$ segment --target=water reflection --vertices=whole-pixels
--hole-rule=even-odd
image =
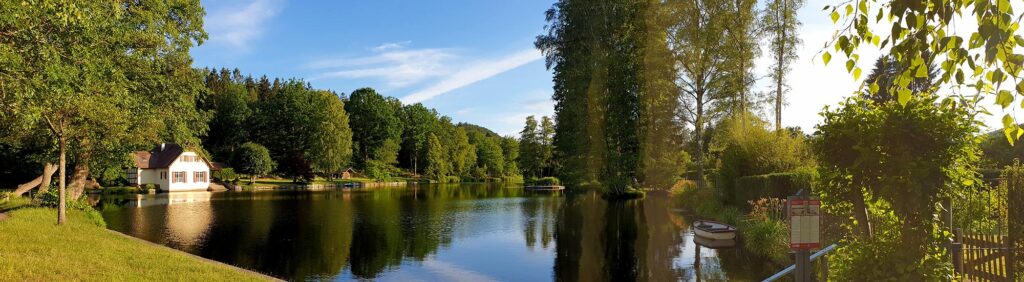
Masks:
[[[291,280],[400,280],[603,281],[752,280],[765,277],[775,266],[766,266],[736,249],[717,251],[703,248],[697,258],[686,218],[677,212],[669,199],[656,197],[624,202],[607,202],[594,193],[570,194],[525,194],[521,188],[478,185],[444,185],[357,191],[304,192],[300,191],[167,194],[101,198],[100,203],[109,228],[209,258]],[[700,262],[700,271],[694,268],[695,262]]]

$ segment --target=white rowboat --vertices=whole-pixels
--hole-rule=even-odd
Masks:
[[[692,224],[694,235],[709,239],[718,240],[730,240],[735,238],[736,228],[730,225],[718,222],[705,220],[698,220]]]

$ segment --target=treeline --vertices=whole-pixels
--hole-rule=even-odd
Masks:
[[[255,143],[266,147],[270,157],[277,165],[273,173],[299,181],[308,181],[319,175],[330,179],[350,167],[366,177],[381,180],[396,177],[423,178],[439,182],[521,180],[518,161],[519,142],[511,137],[503,137],[480,126],[453,123],[450,118],[420,104],[404,105],[396,98],[384,96],[369,88],[357,89],[348,95],[314,88],[301,80],[243,76],[239,71],[203,69],[206,90],[197,103],[200,110],[210,114],[209,133],[201,141],[213,158],[240,167],[247,166],[236,156],[244,143]]]
[[[703,183],[706,159],[714,156],[709,147],[712,136],[706,130],[730,116],[746,116],[774,104],[776,131],[780,131],[782,101],[787,88],[785,82],[789,66],[795,58],[794,46],[799,43],[795,12],[803,3],[797,0],[768,0],[759,11],[757,0],[719,0],[707,1],[685,0],[656,1],[650,0],[613,0],[594,5],[588,1],[560,0],[547,12],[547,33],[537,37],[535,44],[545,54],[547,65],[553,72],[555,111],[554,158],[557,164],[554,174],[572,186],[591,185],[606,187],[613,194],[629,192],[633,188],[669,188],[679,177],[689,155],[694,156],[698,185]],[[770,77],[774,87],[766,96],[755,90],[754,61],[761,55],[760,46],[767,42],[773,64]]]

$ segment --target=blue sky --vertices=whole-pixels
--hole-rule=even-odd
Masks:
[[[551,73],[546,69],[540,52],[533,48],[533,39],[544,31],[544,13],[553,1],[517,0],[513,1],[328,1],[232,0],[228,1],[202,1],[206,9],[205,26],[210,39],[192,51],[196,67],[237,67],[244,73],[274,77],[296,77],[309,81],[316,87],[347,93],[361,87],[373,87],[383,94],[399,98],[406,102],[421,102],[458,121],[480,124],[502,134],[514,134],[521,130],[526,115],[551,115],[553,111],[551,99]]]
[[[551,72],[546,69],[540,52],[533,48],[534,37],[544,32],[544,13],[555,0],[482,1],[478,0],[413,1],[376,0],[363,1],[202,0],[206,10],[205,27],[210,36],[208,42],[192,50],[195,67],[236,67],[246,74],[302,78],[317,87],[347,93],[361,87],[373,87],[383,94],[399,98],[406,102],[421,102],[458,122],[476,123],[506,135],[518,134],[527,115],[549,115],[553,113]],[[783,117],[783,126],[797,126],[810,133],[821,119],[819,112],[827,105],[834,105],[858,89],[860,82],[853,79],[841,64],[823,65],[818,54],[837,28],[820,8],[837,3],[833,0],[809,0],[797,14],[803,24],[799,33],[804,45],[797,47],[800,58],[794,63],[788,79],[790,88]],[[771,62],[769,56],[763,56],[756,61],[755,76],[762,78],[752,91],[767,92],[771,86],[765,74]],[[861,66],[866,74],[881,51],[865,47],[860,50]],[[1002,111],[994,109],[994,115],[982,118],[991,128],[998,128]],[[969,31],[977,24],[969,17],[962,24]],[[762,114],[768,121],[771,109],[767,107]],[[888,29],[878,26],[883,33]]]

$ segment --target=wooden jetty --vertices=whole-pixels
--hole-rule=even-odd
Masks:
[[[529,186],[525,186],[524,189],[528,191],[541,191],[546,192],[561,191],[565,189],[565,187],[560,185],[533,185]]]

